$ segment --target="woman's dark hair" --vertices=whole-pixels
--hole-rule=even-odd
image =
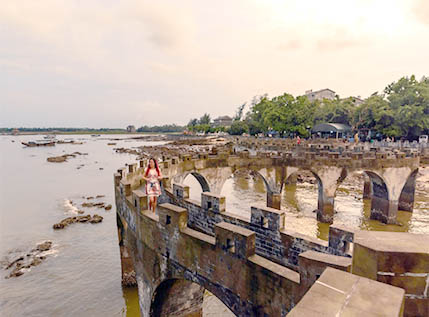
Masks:
[[[149,159],[149,163],[145,173],[145,177],[147,177],[150,169],[150,160],[153,160],[154,162],[155,168],[157,172],[158,176],[160,176],[160,172],[157,161],[155,158],[152,157]]]

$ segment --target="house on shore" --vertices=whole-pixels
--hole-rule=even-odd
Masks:
[[[327,88],[316,91],[310,90],[306,90],[305,94],[311,103],[312,101],[318,100],[322,101],[323,99],[334,100],[336,97],[336,92],[328,88]]]
[[[213,120],[213,127],[229,127],[232,125],[233,119],[230,117],[226,115],[225,116],[221,116]]]

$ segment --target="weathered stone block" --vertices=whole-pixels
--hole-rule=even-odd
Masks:
[[[211,210],[215,212],[221,212],[225,211],[225,197],[223,196],[213,194],[209,192],[203,192],[201,195],[201,205],[204,210]]]
[[[127,196],[131,195],[131,182],[127,180],[123,179],[121,179],[120,184],[120,191],[122,195]]]
[[[285,224],[285,215],[284,211],[281,211],[273,208],[265,207],[259,207],[251,206],[251,223],[262,228],[264,228],[272,230],[277,231],[284,228]]]
[[[321,275],[327,267],[332,267],[339,270],[349,272],[351,271],[352,259],[347,257],[338,256],[309,250],[299,254],[299,258],[298,263],[299,263],[300,283],[302,294],[304,294],[314,283]]]
[[[418,314],[426,309],[427,301],[428,297],[427,290],[429,278],[429,236],[425,235],[391,232],[369,232],[361,231],[356,233],[354,241],[353,265],[352,269],[354,274],[389,283],[402,287],[405,291],[407,295],[405,301],[405,316],[425,316]]]
[[[355,230],[339,225],[331,225],[329,228],[329,247],[333,250],[338,254],[348,254],[351,249],[351,245],[353,244],[354,238],[354,234]]]
[[[158,209],[159,217],[159,222],[161,226],[165,228],[170,227],[178,228],[183,229],[187,227],[187,222],[188,218],[186,209],[173,205],[169,203],[160,204]]]
[[[137,169],[137,163],[132,163],[134,164],[130,164],[129,163],[128,168],[129,173],[134,173]]]
[[[140,213],[141,211],[149,209],[148,208],[148,201],[146,193],[140,190],[134,190],[133,192],[132,190],[133,202],[134,208],[136,208],[136,211]]]
[[[173,186],[173,195],[180,199],[188,199],[189,197],[189,186],[182,184],[174,183]]]
[[[221,222],[215,225],[216,246],[222,250],[230,252],[240,258],[245,259],[250,256],[255,254],[255,233],[249,230],[229,223]]]
[[[114,173],[114,183],[115,187],[119,186],[120,182],[121,178],[122,180],[122,175],[119,173]]]

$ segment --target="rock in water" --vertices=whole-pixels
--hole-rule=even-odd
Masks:
[[[103,217],[96,214],[95,213],[90,221],[90,223],[98,223],[102,221],[103,219]]]
[[[46,241],[42,243],[37,245],[36,249],[34,249],[41,252],[50,250],[50,249],[52,246],[52,242],[50,241]]]

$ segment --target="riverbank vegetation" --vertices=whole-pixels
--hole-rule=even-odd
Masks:
[[[423,77],[420,81],[412,76],[402,78],[388,85],[381,93],[375,92],[362,103],[358,105],[353,97],[342,99],[337,96],[334,100],[323,99],[310,102],[306,96],[295,97],[287,93],[270,98],[266,94],[254,97],[249,106],[249,111],[243,115],[244,105],[239,106],[232,125],[228,129],[229,134],[238,135],[245,133],[252,135],[274,131],[283,137],[299,135],[303,137],[308,137],[313,126],[319,123],[327,122],[332,123],[340,123],[350,125],[354,131],[372,131],[374,135],[378,133],[384,136],[414,140],[420,135],[429,133],[429,77]],[[192,119],[188,125],[188,129],[203,132],[214,131],[210,126],[202,124],[200,119]]]

